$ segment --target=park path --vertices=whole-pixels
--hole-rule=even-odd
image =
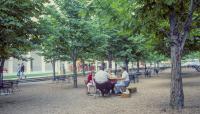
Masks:
[[[119,96],[114,96],[102,98],[103,97],[97,97],[96,99],[92,96],[86,96],[85,91],[83,77],[79,77],[78,80],[79,88],[73,88],[71,83],[60,82],[58,83],[50,81],[39,82],[22,84],[19,86],[20,90],[11,95],[7,96],[0,96],[0,114],[180,114],[200,114],[200,74],[192,70],[184,69],[183,76],[185,99],[185,109],[180,112],[174,111],[169,108],[169,100],[170,74],[168,70],[161,72],[158,77],[156,76],[149,78],[142,78],[139,83],[134,84],[137,88],[139,92],[132,94],[131,98],[122,98]]]

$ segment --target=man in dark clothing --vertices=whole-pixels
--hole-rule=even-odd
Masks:
[[[158,76],[159,70],[156,68],[155,67],[154,71],[157,76]]]
[[[21,73],[21,78],[24,76],[26,79],[26,76],[24,74],[25,68],[24,64],[22,62],[20,71]]]

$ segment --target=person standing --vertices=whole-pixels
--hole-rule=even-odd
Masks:
[[[156,67],[154,70],[154,73],[158,76],[159,71]]]
[[[25,67],[23,63],[21,65],[21,71],[20,69],[21,73],[21,80],[23,76],[25,78],[26,78],[25,73],[24,75]]]
[[[20,74],[21,70],[21,66],[22,65],[18,64],[17,71],[17,75],[18,79],[21,79]]]

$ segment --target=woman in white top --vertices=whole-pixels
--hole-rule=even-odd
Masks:
[[[122,76],[122,77],[118,79],[118,81],[115,85],[115,93],[117,94],[121,92],[122,92],[121,89],[123,87],[127,87],[129,84],[130,83],[129,76],[128,72],[127,72],[125,67],[122,67],[122,73],[123,71]]]

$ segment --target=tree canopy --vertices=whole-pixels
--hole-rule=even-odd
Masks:
[[[8,59],[10,57],[14,57],[19,59],[23,56],[22,55],[31,50],[37,42],[38,40],[37,34],[38,32],[38,24],[36,21],[36,19],[42,12],[44,0],[1,0],[0,3],[0,34],[1,32],[0,39],[0,58]]]

